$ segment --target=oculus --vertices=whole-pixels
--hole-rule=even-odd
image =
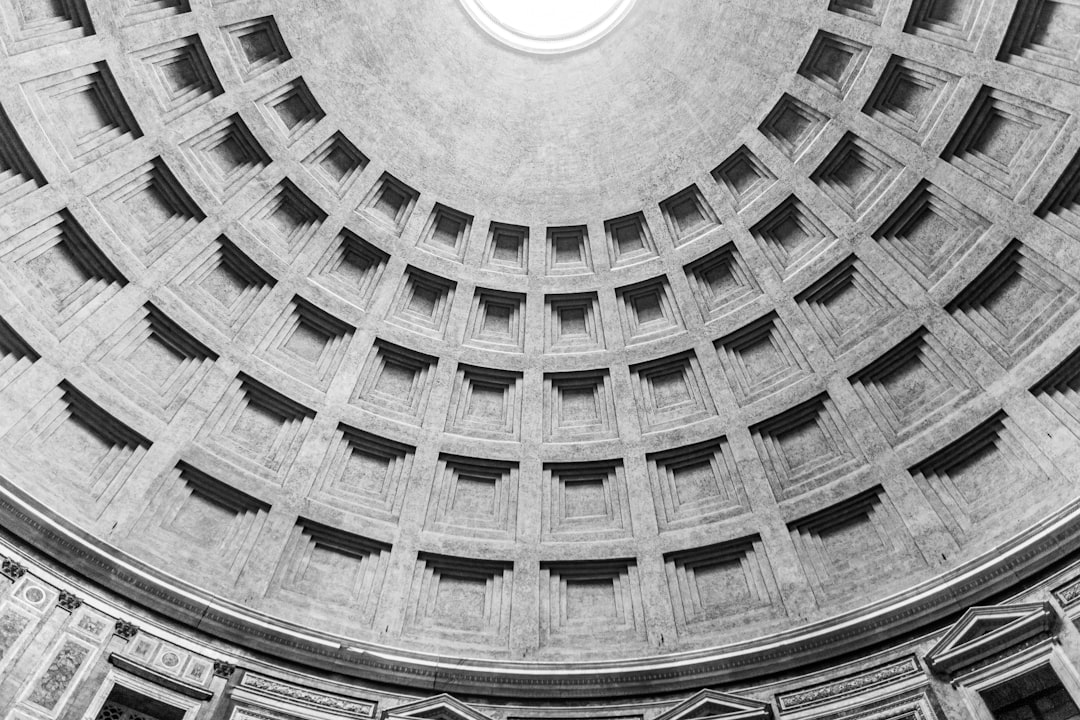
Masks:
[[[635,0],[460,0],[469,15],[488,33],[502,42],[517,49],[534,53],[549,54],[568,52],[582,48],[598,40],[608,33],[630,12]]]

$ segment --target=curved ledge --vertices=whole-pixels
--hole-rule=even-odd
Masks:
[[[57,561],[100,584],[170,618],[248,649],[312,667],[378,682],[434,691],[497,697],[535,698],[552,696],[606,698],[675,691],[772,675],[875,645],[955,613],[1003,591],[1080,548],[1080,500],[962,567],[857,611],[790,631],[737,644],[655,658],[640,658],[607,663],[499,662],[417,653],[321,633],[251,611],[153,569],[116,548],[87,536],[0,477],[0,525]]]

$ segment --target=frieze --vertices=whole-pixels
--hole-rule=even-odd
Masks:
[[[1045,633],[1033,637],[1001,651],[984,658],[973,664],[964,668],[962,672],[957,675],[957,678],[968,675],[1014,655],[1018,655],[1031,648],[1044,643],[1051,639],[1050,633]]]
[[[820,685],[808,689],[780,695],[777,699],[781,711],[791,711],[822,704],[865,691],[869,689],[923,675],[922,671],[915,657],[910,656],[900,660],[841,680]]]
[[[360,701],[329,695],[298,686],[289,684],[258,675],[246,673],[241,682],[241,686],[279,697],[316,707],[359,717],[370,718],[375,716],[376,702]]]
[[[186,683],[208,689],[213,677],[213,662],[208,658],[140,631],[118,655],[137,664],[155,673],[175,677]]]
[[[931,701],[926,690],[923,689],[916,694],[906,694],[899,697],[891,697],[884,701],[873,702],[853,707],[848,707],[820,716],[815,716],[814,720],[940,720],[940,715]]]
[[[130,674],[137,676],[175,692],[202,701],[211,699],[213,694],[202,681],[209,677],[210,669],[209,663],[201,667],[194,677],[188,672],[181,672],[177,669],[183,667],[183,661],[179,654],[173,654],[173,659],[148,665],[121,654],[114,652],[108,655],[108,662]]]

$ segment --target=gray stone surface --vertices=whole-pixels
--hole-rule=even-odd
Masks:
[[[1072,476],[1079,465],[1080,223],[1077,219],[1080,92],[1074,4],[1008,0],[830,2],[641,0],[623,25],[595,46],[565,56],[535,57],[505,48],[474,27],[456,2],[238,0],[211,4],[3,0],[0,117],[0,474],[70,524],[192,585],[274,619],[353,639],[411,650],[497,660],[612,660],[721,646],[825,621],[957,570],[1077,500]]]

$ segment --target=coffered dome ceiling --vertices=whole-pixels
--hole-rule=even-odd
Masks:
[[[508,47],[482,29],[457,0],[48,0],[2,0],[0,158],[0,502],[5,528],[132,599],[244,646],[343,673],[520,695],[570,688],[618,695],[623,678],[649,678],[655,687],[764,675],[915,631],[1034,573],[1076,545],[1080,364],[1080,7],[1070,0],[638,0],[610,33],[584,48],[550,55]]]

